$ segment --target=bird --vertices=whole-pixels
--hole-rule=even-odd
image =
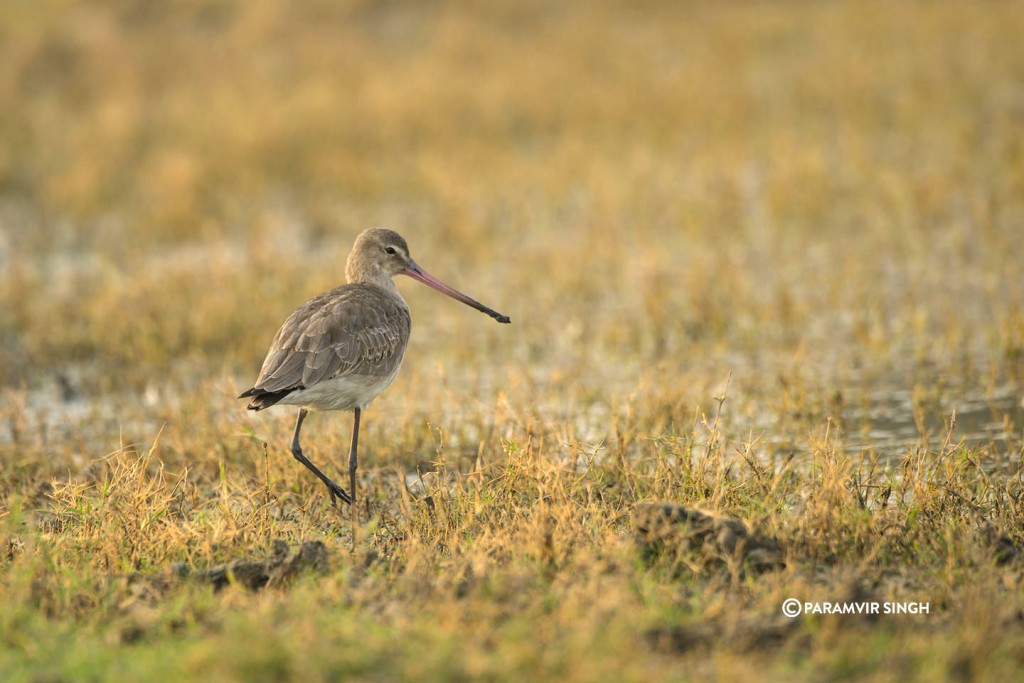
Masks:
[[[333,506],[338,499],[351,506],[356,500],[356,474],[358,466],[358,440],[361,414],[370,402],[396,380],[411,333],[411,314],[392,277],[404,274],[492,317],[500,323],[511,323],[510,318],[480,303],[431,276],[411,258],[407,242],[398,232],[385,228],[370,228],[358,235],[346,263],[346,284],[319,294],[294,310],[277,331],[253,386],[238,397],[251,399],[247,409],[257,411],[279,404],[299,407],[290,449],[293,457],[316,475],[327,488]],[[304,455],[300,442],[300,430],[309,411],[353,411],[354,418],[348,465],[350,492],[344,490]]]

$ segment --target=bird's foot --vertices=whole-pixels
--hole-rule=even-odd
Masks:
[[[352,497],[343,489],[338,484],[328,479],[325,483],[328,489],[331,499],[332,505],[337,505],[336,500],[339,499],[343,502],[350,505],[352,504]]]

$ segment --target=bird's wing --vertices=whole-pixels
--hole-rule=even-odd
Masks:
[[[408,309],[398,301],[368,285],[346,285],[315,297],[292,313],[275,336],[254,387],[269,392],[308,387],[321,381],[348,374],[367,375],[384,374],[400,361],[408,339],[411,323]]]

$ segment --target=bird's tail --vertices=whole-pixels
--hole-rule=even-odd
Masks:
[[[258,411],[276,404],[293,391],[292,389],[288,389],[276,391],[268,391],[254,387],[241,394],[238,398],[253,398],[247,407],[250,410]]]

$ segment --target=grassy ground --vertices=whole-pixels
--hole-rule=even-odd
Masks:
[[[0,19],[0,445],[0,678],[6,681],[210,680],[869,680],[1010,679],[1024,662],[1024,519],[1021,406],[1024,363],[1024,13],[1017,3],[891,2],[585,3],[233,3],[43,2],[4,2]],[[399,284],[414,313],[414,335],[400,379],[364,413],[357,531],[286,449],[294,415],[286,409],[252,415],[234,397],[251,383],[278,323],[308,296],[340,283],[353,236],[373,224],[400,229],[422,266],[513,319],[504,327],[405,279]],[[307,420],[305,443],[314,460],[341,476],[351,417],[332,413]],[[927,615],[782,615],[785,598],[809,602],[928,603]],[[660,502],[710,513],[687,524],[657,523]],[[894,448],[879,424],[903,421],[916,436]],[[954,417],[969,404],[988,414],[979,435]]]

